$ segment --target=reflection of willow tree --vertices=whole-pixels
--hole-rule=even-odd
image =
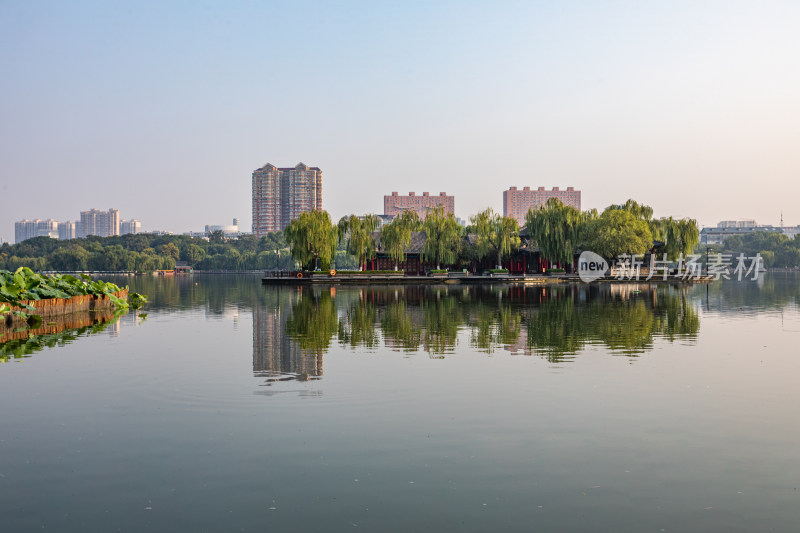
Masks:
[[[657,308],[661,311],[656,317],[656,330],[665,338],[671,342],[678,338],[695,338],[699,329],[699,316],[687,299],[684,293],[679,297],[666,298],[658,301]]]
[[[495,306],[479,301],[474,304],[470,313],[471,335],[471,345],[488,353],[492,353],[497,345],[515,344],[519,339],[521,316],[519,312],[511,307],[509,303],[499,300]]]
[[[443,295],[441,291],[437,291],[432,294],[430,299],[424,300],[421,303],[424,325],[423,340],[426,350],[430,353],[438,354],[451,352],[456,345],[459,325],[464,322],[460,303],[454,296]]]
[[[577,353],[584,345],[583,334],[584,328],[583,323],[584,315],[576,307],[574,299],[570,298],[546,301],[527,317],[526,326],[528,346],[551,362],[561,362],[565,356]]]
[[[663,337],[671,342],[678,338],[695,338],[699,328],[699,318],[694,308],[687,302],[685,295],[669,291],[645,293],[629,299],[617,299],[601,295],[584,304],[577,304],[573,298],[559,298],[557,290],[553,290],[550,297],[528,317],[526,324],[528,346],[552,362],[559,362],[581,350],[586,344],[601,343],[615,353],[634,356],[652,348],[655,337]]]
[[[335,302],[327,292],[319,293],[304,293],[292,307],[292,313],[286,323],[286,333],[291,339],[297,341],[302,350],[316,354],[324,354],[330,346],[331,340],[338,330],[338,318]]]
[[[404,351],[416,351],[421,343],[422,335],[419,327],[415,327],[412,321],[411,315],[405,301],[399,300],[390,303],[383,312],[381,322],[381,327],[384,337],[394,345],[393,347],[401,348]]]
[[[348,345],[354,348],[360,346],[371,348],[376,348],[379,344],[379,335],[377,334],[376,327],[377,312],[374,304],[367,302],[356,302],[348,311],[343,319],[339,321],[338,330],[338,338],[341,345],[344,346]]]
[[[597,301],[592,302],[589,307],[591,315],[595,319],[586,322],[592,327],[585,333],[588,338],[595,337],[613,351],[623,354],[634,355],[652,349],[653,337],[657,319],[645,301],[639,298],[626,301],[607,302]]]

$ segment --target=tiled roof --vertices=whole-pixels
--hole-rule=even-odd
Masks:
[[[421,231],[412,232],[411,241],[406,251],[407,254],[421,254],[426,241],[426,237],[425,233]],[[373,232],[372,236],[376,244],[376,247],[379,252],[383,252],[380,241],[380,232]]]

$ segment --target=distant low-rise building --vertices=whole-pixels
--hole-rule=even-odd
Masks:
[[[545,190],[544,186],[536,189],[527,186],[520,190],[516,187],[511,187],[507,190],[503,192],[503,212],[504,216],[515,218],[520,225],[524,224],[528,211],[533,208],[537,208],[543,205],[551,198],[556,198],[564,204],[575,208],[581,211],[581,191],[569,186],[563,190],[556,186],[551,190]]]
[[[441,192],[436,196],[431,196],[429,192],[423,192],[421,196],[417,196],[415,192],[411,192],[407,195],[401,195],[397,192],[392,192],[391,195],[384,195],[384,216],[395,216],[400,214],[405,211],[415,211],[421,219],[425,218],[428,211],[440,206],[444,208],[446,214],[454,214],[454,196]]]
[[[205,236],[208,236],[217,231],[221,231],[224,235],[228,237],[237,236],[241,234],[238,222],[239,222],[239,218],[233,218],[233,225],[205,225]]]
[[[722,221],[718,223],[716,227],[706,227],[701,229],[700,234],[700,239],[701,243],[706,245],[721,244],[730,236],[745,235],[756,232],[786,233],[781,228],[769,225],[760,226],[754,220],[743,220],[741,221]]]
[[[790,227],[783,227],[781,228],[784,234],[788,236],[791,239],[797,238],[795,237],[800,234],[800,225],[796,226]]]

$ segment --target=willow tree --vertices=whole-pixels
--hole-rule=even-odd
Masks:
[[[405,260],[406,251],[411,242],[413,232],[418,230],[421,224],[416,211],[406,210],[394,218],[391,223],[387,224],[382,228],[380,237],[381,245],[384,250],[395,263],[395,270],[398,270],[398,263]]]
[[[627,210],[607,209],[597,219],[587,222],[583,237],[583,247],[596,253],[607,259],[614,259],[623,254],[633,255],[644,254],[652,247],[652,236],[647,222],[638,218]]]
[[[336,226],[332,224],[329,214],[325,211],[302,212],[297,218],[291,221],[284,231],[285,240],[289,244],[292,257],[306,267],[320,268],[320,261],[324,265],[329,265],[335,254],[338,237],[338,231]]]
[[[697,226],[696,220],[688,218],[680,219],[676,220],[671,217],[657,219],[650,221],[650,228],[654,238],[665,242],[665,250],[669,260],[676,260],[680,254],[687,256],[693,252],[699,241],[699,230]]]
[[[619,210],[628,212],[638,219],[649,223],[651,220],[653,215],[653,211],[652,207],[639,203],[632,199],[628,199],[624,204],[615,204],[610,206],[605,210]]]
[[[423,250],[424,259],[435,262],[436,270],[440,268],[441,263],[451,264],[456,261],[460,247],[461,233],[461,227],[453,215],[446,213],[442,205],[428,211],[423,224],[423,230],[426,236],[426,240]]]
[[[580,243],[580,239],[585,219],[584,215],[576,208],[564,204],[556,198],[549,198],[545,204],[535,209],[530,209],[526,216],[526,227],[529,235],[538,246],[543,257],[552,264],[571,263],[576,249]]]
[[[498,214],[489,208],[470,218],[477,236],[476,248],[478,257],[482,258],[491,253],[496,254],[496,268],[502,268],[502,258],[509,255],[520,246],[519,229],[516,219]]]
[[[696,220],[688,218],[676,219],[669,217],[654,219],[651,207],[629,199],[625,204],[613,205],[609,206],[606,211],[612,210],[625,211],[631,214],[636,218],[647,223],[653,238],[664,242],[667,255],[669,260],[676,260],[680,254],[687,255],[691,254],[699,241],[699,231]]]
[[[376,215],[369,214],[362,217],[351,215],[348,217],[342,217],[338,224],[340,242],[346,239],[347,243],[347,251],[358,259],[361,270],[366,270],[366,261],[375,257],[376,245],[372,233],[377,230],[379,223]]]

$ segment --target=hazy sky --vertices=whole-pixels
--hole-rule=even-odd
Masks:
[[[235,216],[250,230],[252,170],[268,162],[279,166],[316,165],[324,170],[324,206],[336,219],[348,213],[382,212],[382,196],[396,190],[455,194],[456,215],[465,218],[488,206],[502,211],[502,191],[510,186],[573,186],[583,191],[583,208],[600,208],[632,198],[653,206],[656,215],[690,216],[707,226],[724,219],[753,218],[762,223],[796,225],[800,217],[800,2],[639,2],[242,2],[54,2],[0,0],[0,237],[13,242],[13,221],[25,218],[77,219],[80,210],[118,208],[122,218],[139,218],[145,230],[198,231],[206,224],[227,224]]]

